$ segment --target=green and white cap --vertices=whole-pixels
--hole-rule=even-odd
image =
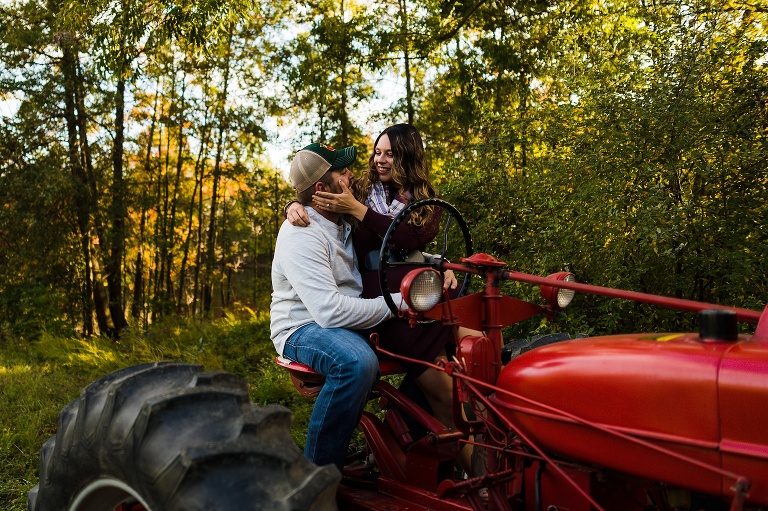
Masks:
[[[292,184],[297,193],[304,191],[315,184],[327,171],[345,168],[352,164],[356,158],[356,147],[352,146],[337,150],[321,143],[313,143],[298,151],[291,164],[290,177]]]

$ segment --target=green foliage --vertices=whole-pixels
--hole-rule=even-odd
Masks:
[[[758,309],[764,305],[768,282],[764,267],[766,240],[765,169],[768,159],[765,141],[766,109],[756,96],[764,97],[767,69],[753,58],[757,48],[765,49],[765,34],[756,34],[751,21],[702,1],[695,15],[679,4],[651,8],[609,9],[600,13],[600,23],[564,24],[553,43],[564,49],[532,98],[538,102],[528,116],[508,116],[480,95],[472,96],[476,134],[463,140],[459,151],[442,165],[445,178],[440,190],[470,217],[479,250],[488,250],[525,272],[546,273],[566,268],[576,273],[579,281]],[[694,316],[603,298],[577,296],[567,321],[578,329],[599,332],[692,329]],[[529,136],[535,126],[537,138]]]
[[[77,245],[71,213],[72,185],[67,175],[62,175],[58,170],[62,163],[62,148],[54,141],[47,141],[43,134],[54,126],[35,106],[30,105],[20,112],[19,118],[0,127],[0,230],[0,330],[10,330],[16,335],[33,340],[43,329],[62,334],[71,332],[77,321],[80,308],[80,289],[77,281],[78,261],[75,255]],[[30,90],[31,102],[37,103],[36,92]]]
[[[37,483],[38,452],[43,443],[55,432],[58,411],[79,394],[81,388],[104,375],[121,368],[140,363],[161,360],[175,360],[202,364],[207,370],[224,370],[245,377],[249,383],[251,400],[258,403],[280,403],[289,407],[295,414],[292,436],[302,446],[313,401],[302,397],[294,390],[286,371],[273,364],[274,348],[269,338],[269,319],[267,315],[247,312],[239,316],[231,314],[215,321],[167,320],[145,331],[130,331],[117,343],[107,338],[95,336],[85,340],[80,338],[43,335],[36,341],[26,341],[5,333],[0,336],[0,485],[0,499],[8,511],[26,510],[26,493]]]
[[[39,338],[44,331],[57,335],[67,335],[73,332],[72,320],[61,313],[70,308],[65,297],[55,290],[34,282],[24,282],[16,285],[9,285],[0,291],[0,331],[5,331],[9,335],[27,340],[33,340]]]
[[[269,268],[283,204],[293,193],[278,170],[265,163],[265,140],[298,145],[309,137],[369,152],[366,122],[401,122],[406,113],[423,133],[440,193],[464,212],[474,233],[476,249],[509,261],[511,267],[539,274],[570,268],[581,281],[760,309],[767,294],[766,163],[768,14],[742,4],[709,0],[655,2],[427,1],[372,2],[325,0],[306,5],[287,1],[265,3],[71,2],[17,2],[0,7],[0,89],[10,101],[0,124],[0,329],[31,340],[47,334],[112,332],[115,318],[132,311],[129,328],[143,327],[175,313],[197,315],[249,307],[264,311],[270,296]],[[692,321],[651,307],[580,296],[564,319],[575,330],[688,329]],[[406,80],[406,98],[382,85],[379,99],[392,99],[392,108],[379,114],[372,106],[377,82],[390,79],[392,73]],[[125,142],[118,142],[119,96],[130,99],[125,112]],[[511,292],[535,298],[535,290],[512,285]],[[517,327],[520,334],[546,327],[535,324]],[[267,129],[267,117],[277,116],[277,130]],[[299,125],[294,138],[285,124]]]
[[[361,154],[365,154],[364,134],[350,113],[374,97],[374,89],[364,71],[373,61],[370,56],[374,45],[371,36],[374,21],[362,6],[346,4],[337,0],[325,0],[299,8],[300,24],[296,34],[270,58],[271,68],[275,74],[282,77],[283,85],[277,104],[284,115],[299,119],[300,138],[329,144],[336,147],[355,145],[359,148]]]

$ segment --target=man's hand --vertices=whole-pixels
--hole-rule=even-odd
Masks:
[[[292,225],[305,227],[310,224],[310,220],[306,210],[303,205],[298,202],[292,202],[288,207],[286,213],[286,218]]]

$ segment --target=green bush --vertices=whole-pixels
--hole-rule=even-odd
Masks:
[[[66,297],[54,290],[36,282],[26,282],[16,285],[0,286],[0,332],[5,332],[17,338],[30,340],[37,339],[42,333],[47,331],[56,335],[70,335],[74,333],[70,321],[62,312],[69,309]]]

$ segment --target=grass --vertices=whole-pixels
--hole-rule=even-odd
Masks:
[[[147,331],[127,331],[119,343],[98,336],[90,339],[66,338],[44,335],[32,343],[0,336],[0,509],[11,511],[26,511],[26,494],[38,482],[39,448],[55,432],[58,411],[78,396],[81,389],[89,383],[120,368],[151,361],[174,360],[202,364],[207,370],[224,370],[246,378],[249,382],[251,399],[257,404],[276,403],[285,405],[294,412],[293,438],[299,446],[303,445],[306,428],[314,401],[302,397],[294,389],[287,373],[272,362],[275,352],[269,337],[269,318],[267,314],[249,312],[243,316],[229,315],[220,319],[204,322],[174,318],[155,325]]]

